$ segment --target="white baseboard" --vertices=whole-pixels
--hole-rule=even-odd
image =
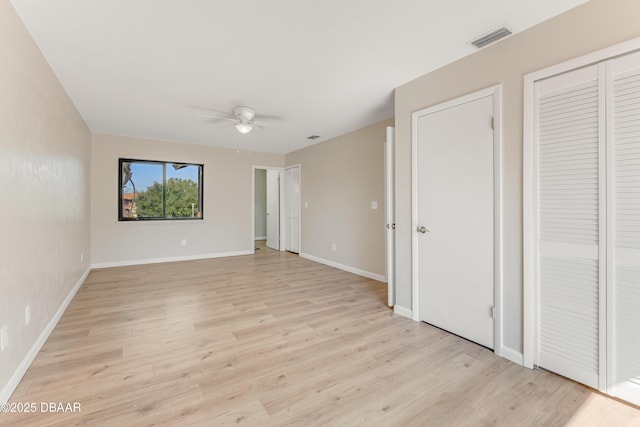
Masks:
[[[254,237],[254,240],[257,241],[261,240],[265,240],[268,238],[265,236],[262,236],[258,237]]]
[[[9,380],[4,386],[0,392],[0,405],[7,402],[15,390],[19,383],[53,330],[64,313],[77,292],[84,282],[91,270],[89,266],[87,269],[67,296],[59,308],[23,359],[14,373]]]
[[[394,312],[399,315],[413,320],[412,310],[406,308],[402,306],[396,305],[394,305]]]
[[[356,268],[348,266],[332,261],[321,258],[311,255],[300,252],[299,256],[306,259],[333,267],[342,270],[365,277],[385,283],[387,281],[385,276],[378,274],[366,271]]]
[[[214,258],[227,257],[246,255],[251,255],[255,253],[252,249],[247,251],[243,251],[220,253],[193,255],[177,257],[172,257],[151,259],[147,259],[126,261],[122,261],[99,263],[92,264],[92,268],[97,269],[104,268],[128,266],[137,265],[150,264],[194,260]]]
[[[499,356],[500,356],[517,364],[523,366],[523,354],[520,352],[508,347],[502,346],[500,350],[500,352]]]

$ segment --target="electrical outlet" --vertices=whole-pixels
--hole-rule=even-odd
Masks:
[[[27,305],[25,308],[25,325],[29,325],[31,321],[31,310],[30,305]]]
[[[0,352],[3,352],[8,346],[8,328],[7,326],[3,326],[0,330]]]
[[[80,254],[80,262],[82,263],[84,259],[84,254],[82,251]]]
[[[308,202],[305,201],[304,206],[306,208],[308,208],[309,205]]]
[[[182,239],[181,242],[181,246],[183,247],[187,246],[187,241],[186,239]]]
[[[332,251],[335,252],[336,252],[337,248],[336,244],[334,242],[332,245]]]
[[[378,202],[376,201],[371,201],[370,205],[372,210],[377,210],[378,208]]]

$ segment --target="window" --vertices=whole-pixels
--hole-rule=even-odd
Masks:
[[[202,219],[202,193],[203,165],[195,164],[129,159],[119,159],[119,193],[118,221],[150,220],[193,219]]]

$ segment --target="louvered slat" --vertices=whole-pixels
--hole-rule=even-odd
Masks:
[[[626,388],[637,388],[636,394],[640,389],[640,354],[640,267],[616,266],[616,275],[615,304],[614,306],[615,318],[615,380],[617,384],[626,384]],[[627,394],[615,393],[622,397],[631,400]],[[636,395],[636,399],[631,401],[638,404],[639,401]]]
[[[598,291],[598,264],[596,260],[587,261],[579,259],[540,256],[540,366],[553,370],[593,386],[598,374],[598,353],[599,349],[598,328],[599,296]],[[579,373],[571,375],[560,363],[566,364]]]
[[[615,199],[616,215],[615,219],[616,237],[616,246],[621,248],[640,249],[640,225],[637,221],[640,217],[640,90],[636,90],[640,84],[640,73],[623,74],[613,80],[613,98],[614,120],[613,126],[614,142],[614,163]],[[618,118],[622,113],[622,121]]]
[[[599,122],[598,83],[597,79],[548,95],[542,94],[539,101],[539,183],[540,235],[543,240],[590,244],[597,242],[598,236],[598,192]],[[558,210],[558,215],[543,215],[550,207]],[[571,223],[577,213],[581,214],[585,220]]]

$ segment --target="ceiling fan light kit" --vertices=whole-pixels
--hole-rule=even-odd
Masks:
[[[253,108],[244,106],[238,106],[233,109],[233,115],[239,120],[235,125],[236,130],[242,134],[246,134],[252,131],[254,124],[255,111]]]
[[[246,134],[252,131],[253,127],[253,125],[249,123],[239,123],[235,124],[235,127],[238,132],[242,134]]]

